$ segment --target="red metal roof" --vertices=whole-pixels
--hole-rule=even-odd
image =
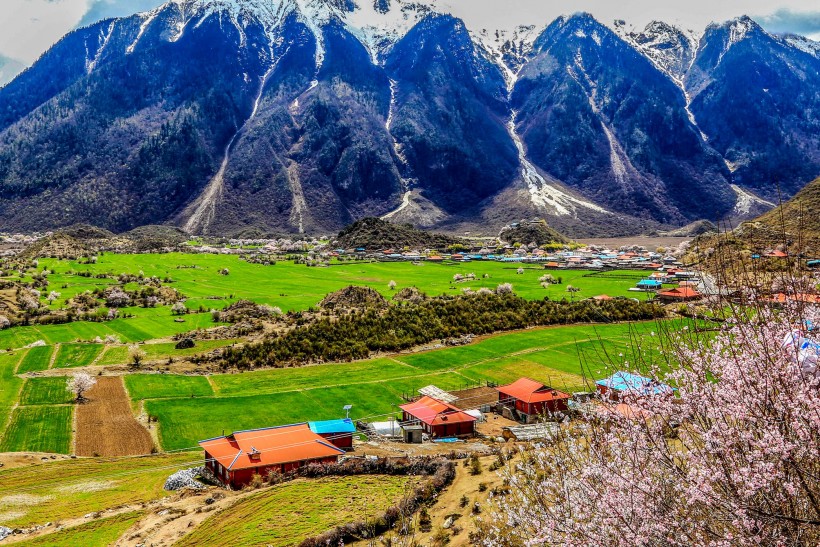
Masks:
[[[306,423],[236,432],[231,435],[200,441],[199,445],[220,464],[230,470],[244,469],[326,458],[344,454],[344,451],[334,446],[320,436],[312,432]]]
[[[663,297],[678,298],[682,299],[691,298],[697,298],[702,297],[700,293],[688,286],[682,286],[674,288],[665,290],[659,292],[657,296]]]
[[[528,378],[521,378],[514,383],[496,388],[499,392],[510,397],[529,403],[545,402],[554,400],[569,399],[569,395],[560,391],[551,388]]]
[[[779,293],[771,297],[770,301],[782,303],[787,301],[809,303],[820,303],[820,295],[803,293],[788,295],[784,293]]]
[[[425,396],[416,401],[400,406],[402,410],[422,422],[429,425],[439,425],[447,423],[452,423],[475,422],[476,418],[449,404],[432,398],[428,396]]]

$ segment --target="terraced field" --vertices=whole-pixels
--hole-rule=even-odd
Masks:
[[[22,406],[13,410],[10,423],[4,433],[0,447],[0,452],[51,452],[65,454],[69,453],[72,439],[71,430],[73,407],[69,406],[64,406],[44,405],[46,406]]]
[[[159,420],[161,442],[164,450],[194,447],[197,441],[231,431],[302,421],[338,418],[344,405],[352,403],[351,417],[358,419],[385,419],[396,412],[404,394],[410,395],[420,388],[433,383],[443,389],[459,389],[486,382],[506,383],[527,376],[569,392],[592,389],[591,380],[611,374],[610,362],[617,363],[629,358],[627,346],[633,336],[644,336],[659,328],[655,322],[635,324],[551,327],[492,336],[471,345],[350,363],[216,375],[205,378],[153,375],[128,376],[126,383],[132,398],[144,400],[146,411]]]

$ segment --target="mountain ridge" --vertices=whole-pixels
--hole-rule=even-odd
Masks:
[[[692,36],[659,21],[636,33],[603,25],[586,13],[561,18],[537,32],[538,25],[492,36],[423,4],[337,0],[173,0],[149,12],[100,22],[69,34],[0,93],[0,217],[8,226],[30,229],[84,221],[125,230],[141,224],[173,223],[200,234],[260,228],[281,231],[332,231],[364,216],[383,216],[427,226],[506,224],[510,219],[547,214],[558,228],[583,232],[593,226],[657,223],[678,226],[702,218],[748,218],[768,206],[776,189],[754,170],[774,158],[789,179],[781,184],[789,194],[820,171],[815,115],[787,127],[756,113],[770,143],[733,124],[724,111],[731,97],[723,85],[742,89],[740,73],[751,65],[777,71],[788,88],[801,77],[810,83],[791,110],[784,94],[747,93],[749,109],[759,102],[782,109],[787,117],[818,95],[818,60],[808,42],[770,36],[747,17],[708,27],[696,47]]]

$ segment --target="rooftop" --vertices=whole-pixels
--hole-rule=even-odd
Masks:
[[[569,395],[528,378],[522,378],[514,382],[504,386],[500,386],[495,388],[501,393],[510,397],[529,403],[545,402],[554,400],[569,399]]]
[[[235,432],[226,436],[205,440],[198,443],[208,454],[224,467],[230,470],[237,470],[331,457],[344,454],[344,451],[340,450],[312,431],[306,422],[298,424]]]

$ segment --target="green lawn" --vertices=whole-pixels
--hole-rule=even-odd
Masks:
[[[106,547],[113,544],[127,530],[144,515],[140,512],[128,512],[111,517],[100,519],[38,537],[27,541],[24,541],[14,544],[21,547]]]
[[[62,344],[57,353],[54,364],[54,368],[63,368],[89,366],[94,360],[103,350],[104,346],[100,344]]]
[[[49,346],[40,346],[29,349],[20,364],[17,372],[20,374],[27,372],[40,371],[45,370],[49,368],[50,361],[54,348]]]
[[[358,476],[354,477],[337,477],[314,480],[303,480],[279,485],[262,491],[208,518],[189,535],[184,537],[175,545],[179,547],[195,546],[200,547],[233,545],[282,547],[296,545],[302,540],[319,534],[329,529],[349,522],[375,518],[405,495],[414,479],[406,477],[380,476]]]
[[[26,451],[41,452],[48,452],[68,454],[71,446],[72,406],[25,406],[14,409],[9,426],[4,433],[0,447],[0,452],[22,452]]]
[[[206,353],[214,349],[231,345],[237,341],[233,340],[197,340],[195,348],[181,349],[175,349],[176,342],[140,344],[140,349],[145,352],[147,361],[164,360],[171,358],[181,358]],[[96,364],[103,366],[126,364],[130,363],[130,346],[109,346]]]
[[[67,382],[65,377],[39,377],[26,379],[20,398],[20,405],[38,405],[61,404],[67,404],[72,402],[73,396],[66,388]]]

